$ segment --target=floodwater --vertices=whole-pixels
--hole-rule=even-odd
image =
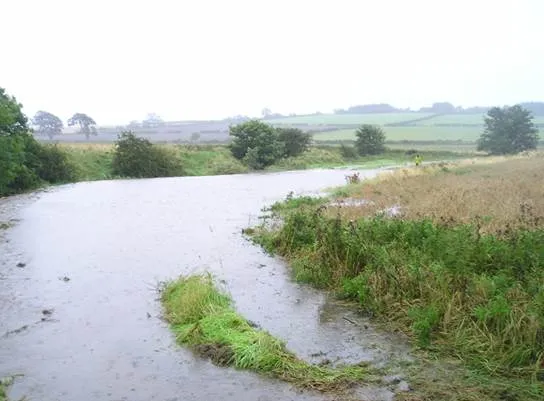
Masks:
[[[379,365],[393,358],[407,358],[407,347],[401,339],[378,331],[348,308],[336,303],[321,292],[292,282],[285,264],[278,258],[269,257],[242,236],[241,229],[258,223],[262,207],[283,198],[292,191],[296,194],[318,194],[321,189],[345,183],[346,170],[313,170],[308,171],[205,177],[192,177],[92,182],[59,187],[41,193],[0,200],[0,223],[7,222],[14,226],[0,231],[0,376],[21,374],[9,392],[13,400],[25,396],[30,400],[50,401],[119,400],[141,401],[270,400],[329,400],[322,394],[299,391],[284,383],[263,378],[252,373],[217,367],[177,345],[166,323],[162,322],[157,290],[158,283],[182,275],[210,270],[232,295],[239,313],[287,342],[287,346],[300,357],[317,364],[325,359],[333,363],[368,361]],[[358,394],[359,400],[392,400],[392,388],[368,387]],[[374,176],[378,170],[361,171],[361,177]]]

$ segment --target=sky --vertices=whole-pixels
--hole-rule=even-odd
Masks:
[[[155,112],[165,120],[212,119],[238,115],[258,116],[264,107],[280,113],[298,113],[327,112],[357,104],[389,103],[397,107],[419,108],[442,100],[465,106],[505,105],[523,101],[544,101],[544,1],[540,0],[337,0],[333,1],[277,0],[126,0],[3,0],[0,9],[0,85],[21,102],[27,115],[32,116],[37,110],[46,110],[66,120],[75,112],[88,113],[99,125],[120,124],[143,119],[148,113]]]

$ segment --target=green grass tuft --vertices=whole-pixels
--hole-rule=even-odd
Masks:
[[[348,366],[331,368],[313,365],[299,359],[287,349],[284,342],[274,337],[267,332],[256,328],[234,310],[231,299],[227,295],[216,288],[210,275],[196,275],[177,279],[167,284],[161,296],[167,321],[171,324],[177,340],[180,344],[188,346],[199,355],[210,358],[214,363],[223,366],[232,366],[239,369],[249,370],[286,381],[302,387],[315,389],[321,391],[339,391],[347,389],[365,379],[369,379],[369,369],[363,366]]]

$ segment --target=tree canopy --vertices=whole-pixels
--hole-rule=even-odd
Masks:
[[[495,107],[490,109],[484,119],[485,129],[478,141],[478,150],[487,152],[491,154],[513,154],[528,150],[536,149],[538,142],[538,130],[534,124],[532,113],[519,105],[515,105],[510,107]]]
[[[284,150],[284,146],[283,142],[279,141],[278,132],[271,126],[258,120],[251,120],[237,125],[231,126],[229,132],[233,139],[230,145],[230,150],[234,157],[242,161],[252,168],[257,169],[262,169],[270,165],[283,156]]]
[[[4,89],[0,87],[0,135],[10,135],[26,133],[28,132],[27,122],[27,118],[22,111],[22,105],[17,102],[15,98],[7,94]]]
[[[385,150],[385,140],[386,138],[385,133],[381,127],[373,125],[363,124],[356,132],[357,137],[356,141],[355,146],[358,152],[362,156],[369,155],[382,154]]]
[[[15,98],[7,94],[4,89],[0,88],[0,196],[9,195],[40,186],[44,182],[65,182],[72,181],[75,177],[75,168],[68,160],[66,153],[58,147],[40,145],[30,133],[27,117],[22,113],[22,107]]]
[[[310,133],[302,131],[301,129],[295,128],[277,128],[278,136],[278,140],[284,144],[284,157],[292,157],[297,156],[302,153],[306,151],[309,147],[311,143],[312,137]]]
[[[142,122],[142,126],[146,128],[155,128],[160,126],[165,123],[164,122],[163,120],[158,114],[154,113],[149,113],[146,118]]]
[[[48,112],[44,111],[38,111],[33,119],[33,124],[38,127],[36,133],[40,135],[45,135],[52,139],[56,135],[62,134],[63,124],[60,118]]]
[[[91,135],[97,135],[96,126],[96,122],[92,118],[87,115],[83,113],[75,113],[68,121],[68,126],[72,126],[77,125],[80,127],[80,133],[84,134],[88,140]]]

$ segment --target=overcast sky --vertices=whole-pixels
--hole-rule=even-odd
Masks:
[[[342,0],[328,1],[276,0],[272,1],[250,0],[2,0],[0,20],[0,84],[23,103],[25,112],[31,116],[41,108],[66,119],[75,112],[84,112],[95,118],[99,124],[122,124],[154,112],[169,120],[228,117],[235,114],[258,115],[264,106],[281,113],[324,111],[366,103],[390,103],[398,107],[418,108],[436,101],[449,101],[457,105],[500,105],[533,100],[544,100],[544,0]]]

